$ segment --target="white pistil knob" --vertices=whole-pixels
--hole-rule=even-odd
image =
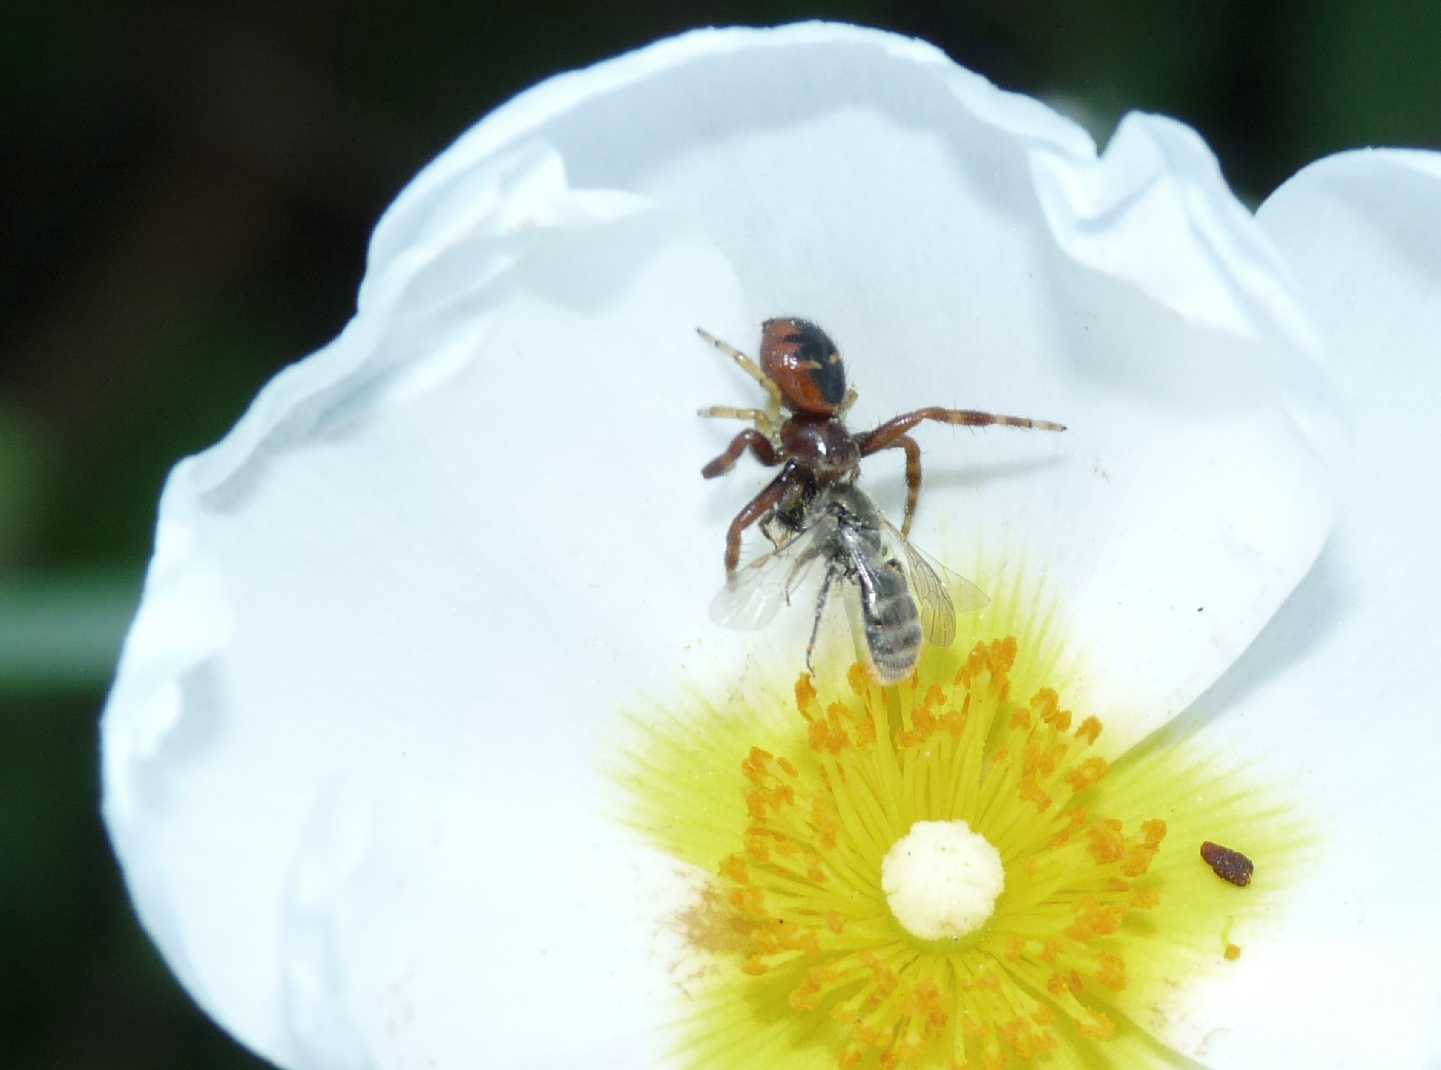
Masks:
[[[991,917],[996,900],[1004,886],[1004,868],[998,852],[988,840],[972,831],[965,820],[923,821],[914,823],[907,834],[893,844],[882,862],[881,884],[893,915],[908,932],[921,939],[934,940],[963,937],[979,928]]]

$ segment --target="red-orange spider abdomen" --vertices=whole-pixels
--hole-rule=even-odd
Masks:
[[[824,331],[812,322],[796,318],[777,318],[764,321],[760,353],[761,370],[778,386],[787,407],[798,413],[819,416],[832,416],[846,396],[846,381],[843,361],[834,343]]]

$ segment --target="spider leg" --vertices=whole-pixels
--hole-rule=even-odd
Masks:
[[[743,408],[731,406],[714,405],[700,408],[697,415],[709,418],[722,418],[746,420],[759,424],[769,419],[765,409]]]
[[[919,497],[922,476],[921,455],[920,447],[910,435],[900,435],[881,449],[903,449],[905,453],[905,475],[907,494],[901,534],[903,538],[908,538],[912,525]]]
[[[753,423],[758,431],[772,439],[776,437],[779,428],[768,411],[763,409],[747,408],[719,405],[701,407],[697,412],[701,417],[745,420]]]
[[[897,416],[885,422],[870,432],[858,436],[862,457],[890,446],[923,421],[930,420],[951,425],[976,427],[999,426],[1051,431],[1065,431],[1065,425],[1049,421],[995,414],[973,410],[962,410],[939,407],[927,407]]]
[[[742,536],[745,529],[772,511],[784,498],[799,467],[795,461],[786,461],[779,474],[746,505],[733,519],[728,529],[725,556],[725,569],[728,578],[733,575],[739,562]],[[741,434],[757,434],[749,430]]]
[[[744,372],[752,377],[766,390],[769,400],[765,411],[768,419],[773,426],[779,426],[782,400],[781,392],[777,384],[767,376],[760,366],[743,353],[698,327],[697,332],[701,338],[731,358]]]
[[[781,458],[769,438],[754,429],[747,428],[736,435],[724,451],[705,465],[701,470],[704,478],[710,479],[728,472],[748,448],[758,461],[765,466],[774,466],[780,463]]]
[[[848,388],[845,396],[835,412],[835,417],[839,419],[844,419],[844,417],[858,399],[858,393],[854,387]]]

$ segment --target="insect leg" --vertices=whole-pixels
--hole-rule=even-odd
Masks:
[[[786,604],[790,605],[790,599],[807,566],[821,554],[821,549],[817,546],[813,545],[800,555],[791,567],[786,580],[785,593]]]
[[[811,633],[806,652],[806,666],[808,672],[812,672],[812,656],[830,589],[838,577],[840,570],[832,563],[827,569],[824,581],[818,597]]]
[[[756,380],[768,394],[769,400],[766,412],[772,424],[778,424],[782,399],[779,387],[753,360],[740,351],[698,327],[697,332],[701,338],[728,356],[747,374]]]
[[[748,428],[737,434],[732,440],[727,449],[704,466],[701,471],[704,478],[710,479],[728,472],[748,448],[760,463],[767,466],[774,466],[780,463],[780,457],[768,438],[756,430]]]
[[[941,407],[928,407],[894,417],[868,433],[858,436],[863,457],[890,446],[921,422],[928,420],[959,426],[985,427],[1000,426],[1051,431],[1065,431],[1065,425],[1049,421],[995,414],[972,410],[949,409]]]
[[[777,550],[792,537],[792,532],[779,521],[776,513],[773,511],[762,518],[760,525],[762,533]]]
[[[763,517],[780,504],[788,490],[797,468],[795,461],[787,461],[780,473],[735,516],[728,529],[725,556],[725,570],[728,578],[733,575],[739,562],[742,535],[745,529]],[[756,433],[748,430],[741,435]]]

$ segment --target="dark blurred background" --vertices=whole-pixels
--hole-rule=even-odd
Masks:
[[[97,815],[96,719],[150,547],[155,503],[169,465],[221,437],[269,375],[335,335],[350,315],[372,223],[409,176],[477,118],[535,80],[700,24],[777,22],[823,15],[922,35],[1003,86],[1038,95],[1079,116],[1103,142],[1124,109],[1164,111],[1194,125],[1215,149],[1232,184],[1253,205],[1308,160],[1344,148],[1380,143],[1441,148],[1441,2],[1059,4],[1037,0],[954,3],[944,10],[873,4],[688,5],[686,15],[539,15],[421,1],[396,6],[257,0],[228,12],[198,4],[57,3],[9,12],[3,41],[4,196],[3,293],[10,299],[0,332],[0,964],[0,1063],[13,1070],[262,1066],[203,1019],[172,980],[134,921]]]

